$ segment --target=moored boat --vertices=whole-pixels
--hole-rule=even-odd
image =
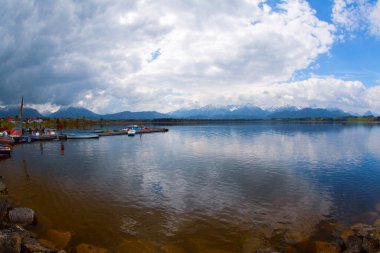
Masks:
[[[67,134],[67,139],[98,139],[99,137],[99,135],[98,134],[82,133],[70,133],[72,134]]]
[[[9,156],[11,155],[11,147],[7,145],[0,144],[0,157]]]
[[[57,136],[55,135],[31,135],[30,137],[31,141],[47,141],[57,139]]]
[[[0,143],[7,144],[13,144],[11,145],[15,144],[15,141],[12,137],[8,136],[0,136]]]
[[[130,129],[127,131],[127,135],[130,136],[134,136],[136,134],[136,130]]]
[[[12,137],[14,141],[15,144],[24,143],[30,143],[32,141],[30,136],[16,136]]]

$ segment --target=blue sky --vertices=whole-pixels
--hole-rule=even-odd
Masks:
[[[15,104],[24,96],[26,105],[42,111],[56,111],[62,106],[84,107],[99,113],[109,113],[127,110],[133,111],[152,110],[167,112],[183,108],[194,108],[210,105],[218,106],[251,104],[264,108],[287,106],[308,107],[339,108],[348,112],[363,113],[370,111],[380,115],[380,25],[380,0],[224,0],[208,1],[134,0],[88,1],[60,0],[45,2],[34,0],[4,0],[0,12],[0,38],[0,107]]]
[[[341,31],[346,37],[344,40],[336,42],[332,47],[329,54],[320,56],[315,63],[319,65],[319,69],[313,69],[313,73],[324,76],[325,75],[332,75],[345,80],[361,80],[369,87],[374,86],[379,84],[380,80],[380,38],[371,35],[365,30],[359,30],[349,34],[345,31]],[[332,23],[332,10],[334,1],[330,0],[308,0],[312,8],[314,8],[319,19]],[[370,1],[371,3],[375,3],[377,1]]]

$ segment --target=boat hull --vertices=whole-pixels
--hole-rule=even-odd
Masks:
[[[0,137],[0,143],[7,144],[15,144],[15,142],[13,138],[8,136],[4,137]]]
[[[33,141],[50,141],[58,138],[56,137],[58,136],[30,136],[32,142]]]
[[[14,141],[16,144],[23,143],[30,143],[32,141],[30,137],[28,136],[16,136],[18,137],[13,137]]]
[[[95,134],[68,134],[67,137],[67,139],[98,139],[99,137],[99,135]]]
[[[11,154],[11,148],[7,146],[3,145],[0,145],[0,156],[3,157],[10,156]]]

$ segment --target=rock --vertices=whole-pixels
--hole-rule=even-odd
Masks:
[[[255,252],[258,253],[279,253],[279,252],[271,248],[266,248],[264,249],[259,249]]]
[[[353,235],[361,237],[363,237],[368,234],[368,233],[374,229],[372,226],[360,223],[353,225],[342,233],[340,237],[345,243],[347,243],[346,241],[349,236]]]
[[[21,243],[22,239],[19,233],[15,232],[11,230],[6,229],[1,231],[0,232],[0,252],[9,253],[19,253],[21,250]]]
[[[10,206],[7,200],[5,199],[0,198],[0,219],[2,222],[7,215],[8,211],[8,210]]]
[[[70,232],[63,231],[52,229],[51,229],[47,231],[47,241],[52,243],[56,249],[61,250],[66,248],[71,239],[72,235]],[[44,241],[39,241],[44,245],[50,245]]]
[[[306,241],[308,238],[304,233],[297,231],[288,231],[285,235],[285,239],[286,243],[292,244],[296,244],[302,242],[302,241]]]
[[[169,244],[165,245],[161,247],[161,251],[164,253],[186,253],[184,252],[186,251],[181,248],[173,244]]]
[[[22,252],[29,253],[41,252],[42,253],[51,253],[56,252],[55,250],[51,249],[49,249],[41,245],[37,240],[33,238],[27,237],[28,238],[23,238],[22,243]]]
[[[364,237],[362,247],[366,252],[371,253],[378,253],[380,250],[380,242],[374,238],[366,237]]]
[[[207,249],[200,252],[201,253],[235,253],[233,252],[221,249]]]
[[[254,238],[248,238],[243,241],[242,248],[242,253],[251,253],[255,252],[259,249],[261,249],[267,247],[266,241],[263,240],[263,239],[252,237]]]
[[[76,248],[76,252],[79,253],[109,253],[108,249],[97,247],[93,245],[82,243],[83,244],[79,244]]]
[[[375,209],[379,212],[380,212],[380,203],[379,203],[375,205]]]
[[[57,249],[56,245],[52,242],[48,240],[44,239],[38,239],[38,241],[40,244],[41,245],[44,247],[52,249],[57,250]]]
[[[370,212],[366,212],[365,215],[371,217],[375,217],[379,216],[379,213],[374,211],[368,211]]]
[[[137,240],[124,240],[122,244],[119,247],[117,251],[117,253],[155,253],[157,252],[156,247],[152,242],[145,240],[135,239]]]
[[[316,241],[315,244],[315,253],[339,253],[341,252],[341,248],[339,244],[338,243],[330,242]]]
[[[34,223],[35,219],[35,213],[32,209],[28,208],[15,208],[11,210],[10,210],[8,214],[8,218],[11,223],[26,225],[29,225]]]
[[[0,181],[0,196],[7,196],[8,194],[8,190],[6,186],[3,182]]]
[[[362,248],[363,239],[359,237],[354,235],[350,235],[346,240],[345,242],[346,250],[349,250],[349,252],[355,252],[360,253]]]
[[[379,219],[378,217],[376,221],[375,219],[375,222],[372,224],[375,226],[380,226],[380,216]]]

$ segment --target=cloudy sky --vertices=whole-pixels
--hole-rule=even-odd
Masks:
[[[265,108],[287,106],[339,108],[351,112],[365,112],[370,110],[380,115],[380,28],[380,0],[214,0],[210,1],[190,0],[116,0],[112,1],[96,0],[90,1],[50,0],[0,0],[0,106],[18,104],[23,94],[27,105],[42,110],[55,110],[62,106],[82,106],[99,113],[107,113],[123,111],[157,110],[164,112],[207,105],[252,104]]]

